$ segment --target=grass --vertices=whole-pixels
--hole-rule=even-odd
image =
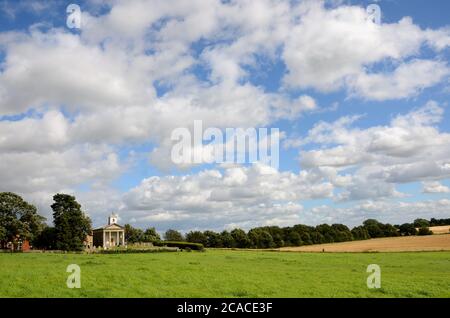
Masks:
[[[344,254],[322,253],[296,253],[244,251],[209,250],[203,253],[192,252],[145,254],[92,255],[86,254],[0,254],[0,297],[433,297],[450,297],[450,252],[396,253],[366,253]],[[366,269],[369,264],[377,264],[381,266],[382,276],[382,288],[377,290],[369,290],[366,285],[367,274]],[[66,269],[69,264],[78,264],[81,268],[81,289],[69,289],[66,285],[67,276]]]

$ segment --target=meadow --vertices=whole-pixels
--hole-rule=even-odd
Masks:
[[[0,253],[0,297],[220,297],[403,297],[450,297],[450,252],[380,253],[305,253],[225,250],[208,250],[204,252],[185,252],[142,254],[123,254],[111,255],[30,253],[16,254]],[[381,268],[382,288],[375,290],[367,289],[366,282],[368,275],[365,270],[369,264],[378,264]],[[69,289],[66,285],[67,276],[66,269],[69,264],[78,264],[81,269],[81,289]]]

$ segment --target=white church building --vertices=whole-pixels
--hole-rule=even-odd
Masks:
[[[93,246],[97,247],[110,248],[120,246],[125,246],[125,230],[123,226],[117,224],[118,219],[117,215],[113,213],[108,217],[108,221],[107,225],[97,228],[93,230]]]

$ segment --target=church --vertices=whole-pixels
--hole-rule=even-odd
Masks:
[[[108,221],[107,225],[97,228],[93,230],[93,246],[97,247],[101,247],[106,249],[121,246],[125,246],[125,228],[117,223],[118,219],[117,215],[113,213],[108,217]]]

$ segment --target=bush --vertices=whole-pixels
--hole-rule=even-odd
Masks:
[[[434,233],[427,227],[421,227],[418,232],[418,235],[421,236],[431,235]]]
[[[152,249],[115,249],[103,250],[99,250],[92,253],[105,254],[124,254],[143,253],[150,253],[171,252],[177,252],[178,250],[174,248],[154,248]]]
[[[411,236],[417,235],[417,231],[414,225],[415,224],[408,223],[406,223],[399,226],[399,231],[401,235],[406,236]]]
[[[168,241],[184,241],[184,239],[183,235],[179,232],[175,230],[171,229],[170,229],[166,231],[164,235],[164,239]]]
[[[192,250],[203,251],[204,249],[204,245],[199,243],[184,242],[168,241],[158,241],[153,243],[156,246],[179,247],[178,248],[185,250],[188,248]]]
[[[414,220],[414,226],[418,228],[427,227],[431,226],[429,221],[425,219],[419,219],[421,218]]]
[[[194,243],[202,244],[204,247],[207,243],[207,237],[203,232],[199,231],[192,231],[188,233],[187,233],[185,238],[187,242]],[[174,241],[177,242],[179,241]]]

